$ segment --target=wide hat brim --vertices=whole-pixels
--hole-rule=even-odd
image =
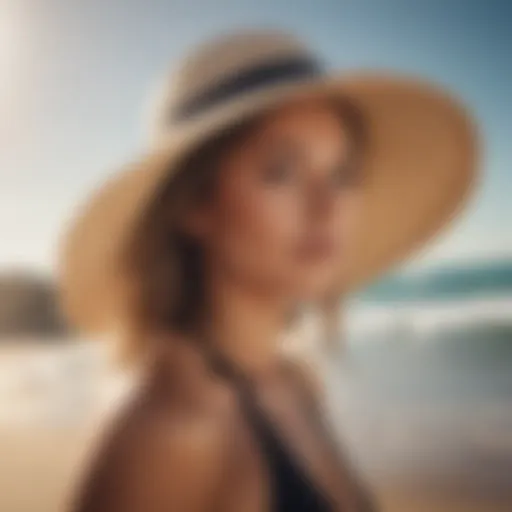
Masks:
[[[124,243],[159,187],[177,167],[176,163],[210,136],[250,115],[290,100],[313,95],[337,97],[351,100],[360,108],[365,118],[369,142],[364,161],[364,195],[362,215],[349,270],[332,287],[341,294],[364,285],[423,247],[464,205],[474,184],[478,160],[476,129],[465,108],[444,90],[423,81],[407,77],[361,73],[357,75],[315,79],[298,84],[278,86],[241,98],[211,112],[162,140],[146,154],[132,162],[93,192],[66,228],[59,254],[58,271],[61,304],[72,325],[90,332],[100,332],[115,328],[122,322],[123,278],[119,271],[119,256]]]

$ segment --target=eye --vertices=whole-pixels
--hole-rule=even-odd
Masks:
[[[279,155],[271,158],[262,164],[263,171],[262,171],[264,182],[271,184],[279,184],[291,182],[296,178],[298,170],[297,169],[297,165],[294,158],[291,158],[290,155]]]
[[[337,167],[332,174],[332,181],[335,186],[342,188],[352,187],[356,187],[360,185],[360,173],[358,167],[352,163],[346,163]]]

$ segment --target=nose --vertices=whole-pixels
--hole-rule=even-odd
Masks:
[[[332,183],[327,183],[327,180],[319,180],[315,183],[309,185],[307,195],[307,204],[308,216],[314,224],[327,224],[333,219],[335,211],[336,196],[336,192],[333,188]]]

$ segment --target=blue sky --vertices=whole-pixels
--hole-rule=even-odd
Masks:
[[[348,69],[375,67],[422,74],[456,91],[473,110],[485,137],[484,180],[466,215],[419,260],[417,264],[434,264],[439,261],[512,255],[512,201],[509,197],[512,191],[512,102],[509,95],[512,88],[512,4],[507,0],[432,0],[421,2],[408,0],[296,1],[148,0],[0,0],[0,269],[8,265],[28,265],[43,269],[52,269],[57,236],[76,202],[116,167],[136,155],[144,145],[143,105],[152,86],[162,73],[192,45],[208,37],[236,27],[268,25],[293,30],[310,42],[331,67]]]

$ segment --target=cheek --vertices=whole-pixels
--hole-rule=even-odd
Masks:
[[[334,209],[333,222],[331,225],[331,232],[336,246],[335,257],[324,273],[325,286],[328,288],[330,283],[344,279],[350,269],[357,243],[357,235],[360,226],[362,207],[362,197],[359,191],[348,192],[340,200]]]
[[[355,241],[356,234],[359,224],[361,213],[361,209],[362,201],[360,191],[352,191],[347,193],[339,200],[335,210],[333,226],[333,236],[335,236],[339,244],[340,256],[343,258],[344,253],[350,250]]]
[[[300,205],[292,191],[269,187],[263,183],[239,178],[233,180],[227,185],[220,187],[216,213],[217,222],[214,237],[217,255],[229,269],[243,275],[247,278],[271,282],[282,286],[289,263],[289,254],[300,232]]]

